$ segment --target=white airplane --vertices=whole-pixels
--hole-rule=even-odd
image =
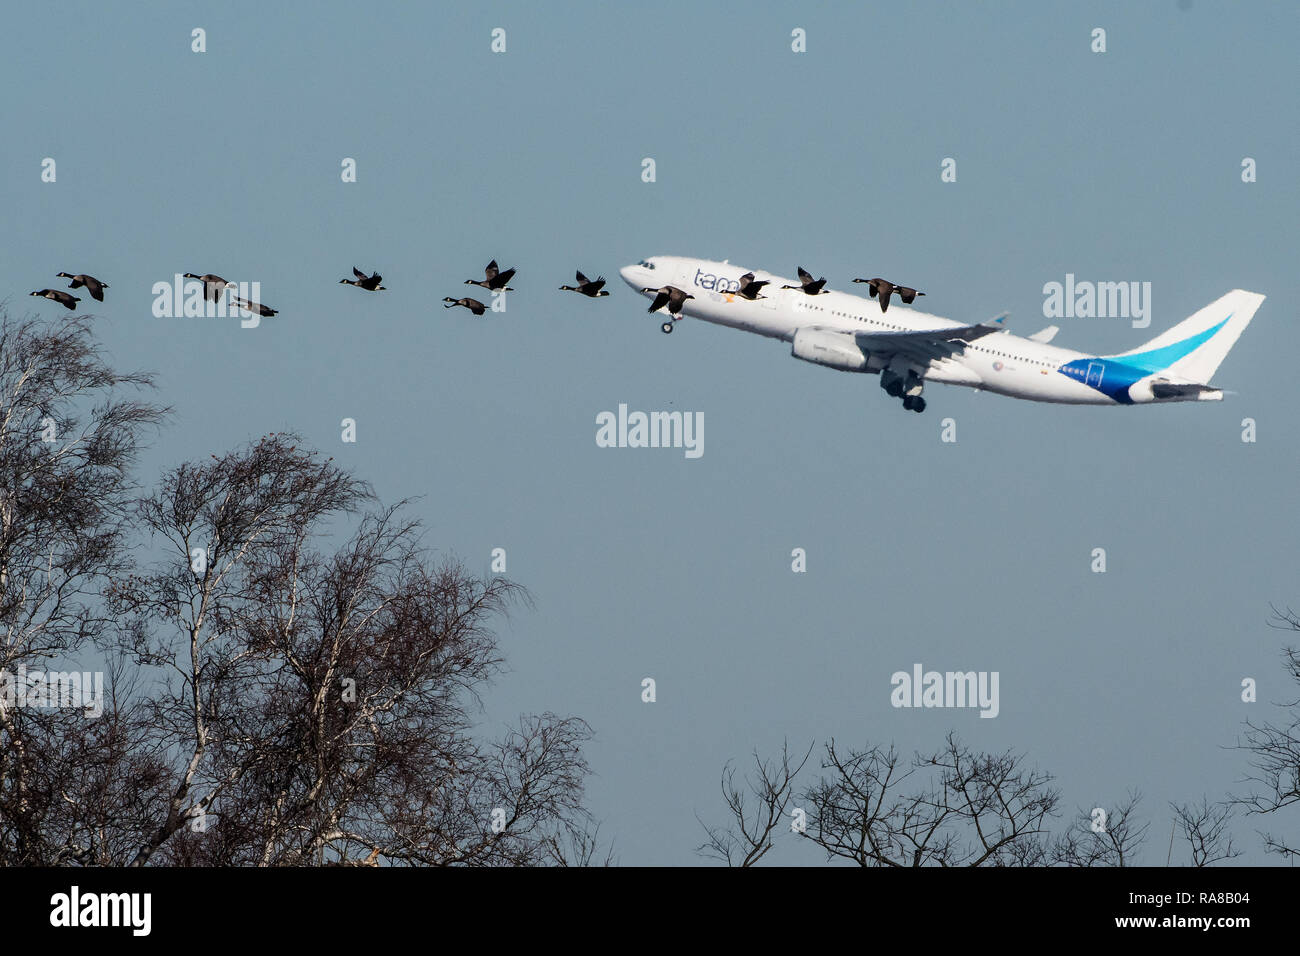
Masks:
[[[790,342],[793,357],[843,371],[880,373],[880,386],[910,409],[921,413],[927,404],[922,394],[926,381],[965,386],[1027,400],[1072,404],[1118,405],[1221,400],[1224,392],[1208,383],[1266,296],[1235,289],[1144,345],[1117,355],[1097,356],[1049,345],[1058,329],[1052,325],[1027,338],[1009,334],[1002,326],[1005,315],[970,326],[897,305],[885,312],[876,301],[823,288],[816,281],[807,286],[770,273],[747,270],[729,263],[671,256],[656,256],[619,270],[623,280],[635,290],[654,299],[651,312],[667,306],[670,318],[660,328],[669,333],[683,313],[706,321]]]

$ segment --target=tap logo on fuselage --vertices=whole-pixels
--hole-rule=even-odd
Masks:
[[[738,292],[740,287],[739,280],[709,273],[704,273],[702,269],[698,269],[693,284],[703,289],[725,294]]]

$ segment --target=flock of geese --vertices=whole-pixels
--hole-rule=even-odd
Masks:
[[[641,291],[646,294],[656,293],[648,312],[653,313],[666,306],[672,321],[664,322],[660,329],[665,332],[672,332],[673,322],[678,319],[686,301],[696,297],[670,284],[657,289],[644,287]],[[905,304],[912,304],[917,297],[926,294],[913,288],[896,284],[878,277],[873,279],[855,278],[851,282],[867,284],[869,297],[878,300],[882,312],[886,312],[891,296],[896,292]],[[752,271],[741,276],[738,281],[739,285],[732,293],[751,301],[767,297],[760,293],[763,287],[769,285],[771,280],[759,280]],[[782,285],[783,290],[797,290],[813,296],[827,293],[824,287],[827,281],[825,277],[814,279],[811,274],[800,265],[797,269],[800,286]]]
[[[891,296],[896,292],[905,304],[912,304],[917,297],[926,294],[913,288],[896,284],[879,277],[870,279],[858,278],[851,279],[853,283],[868,284],[869,298],[878,299],[882,312],[886,312]],[[801,286],[784,285],[782,289],[799,289],[809,295],[824,294],[825,277],[814,280],[811,274],[799,266],[797,270]],[[745,279],[753,280],[753,272],[741,279],[742,287],[741,294],[744,294]],[[747,299],[755,296],[747,295]]]
[[[508,285],[517,272],[515,268],[501,270],[494,259],[484,268],[484,279],[466,279],[465,284],[479,286],[491,292],[516,291]],[[198,274],[186,272],[182,278],[197,280],[203,284],[204,298],[213,302],[219,302],[226,289],[234,289],[237,285],[216,274]],[[592,281],[579,270],[576,273],[576,285],[562,285],[559,290],[576,292],[592,298],[600,298],[611,294],[603,288],[607,282],[601,275]],[[58,277],[71,279],[69,289],[85,288],[96,301],[104,302],[104,289],[109,288],[108,284],[90,275],[59,272]],[[367,274],[354,266],[352,270],[354,277],[339,280],[340,284],[348,284],[369,292],[387,291],[378,272]],[[58,303],[70,310],[75,309],[80,298],[62,290],[46,288],[29,293]],[[455,298],[448,296],[443,299],[444,308],[464,307],[477,316],[483,315],[488,306],[480,300],[470,297]],[[263,304],[244,299],[232,292],[231,297],[236,306],[262,316],[275,316],[279,311]]]
[[[65,272],[59,272],[56,277],[71,279],[69,289],[85,288],[93,298],[100,302],[104,301],[104,294],[103,290],[109,286],[92,276],[81,274],[72,274]],[[30,295],[43,297],[61,304],[70,309],[74,309],[76,304],[81,299],[67,292],[47,288],[30,293]]]
[[[854,278],[851,282],[867,284],[870,297],[879,301],[882,312],[886,311],[892,295],[896,293],[905,304],[910,304],[924,292],[877,277],[872,279]],[[655,296],[647,312],[654,313],[666,306],[672,320],[678,320],[686,301],[696,297],[675,286],[667,285],[658,288],[643,288],[641,292]],[[494,258],[485,266],[483,279],[465,279],[465,284],[478,286],[491,292],[516,291],[508,285],[518,270],[514,268],[502,270]],[[576,285],[561,285],[558,290],[574,292],[593,298],[609,296],[603,275],[591,280],[579,269],[575,275]],[[108,284],[90,275],[59,272],[57,277],[70,279],[69,289],[86,289],[94,300],[102,302]],[[204,286],[204,298],[218,303],[227,288],[236,288],[234,284],[217,275],[185,273],[183,278],[199,280]],[[782,285],[782,289],[799,291],[812,296],[825,294],[826,277],[815,278],[800,265],[797,269],[800,286]],[[353,266],[354,279],[345,278],[338,281],[369,292],[387,291],[378,272],[368,274]],[[752,271],[738,278],[739,288],[733,293],[751,301],[766,297],[760,292],[772,280],[759,280]],[[443,298],[444,308],[464,307],[476,316],[484,315],[488,306],[477,298],[448,296]],[[72,311],[81,299],[65,291],[46,288],[29,294],[55,301]],[[244,299],[232,292],[230,296],[237,307],[262,316],[275,316],[279,311],[259,303]],[[671,321],[663,324],[662,331],[671,332]]]
[[[500,271],[497,261],[493,258],[484,269],[484,280],[466,279],[465,284],[479,286],[491,292],[516,291],[507,285],[516,273],[515,268]],[[477,316],[483,315],[487,307],[483,302],[471,297],[458,298],[444,297],[444,308],[465,307]]]

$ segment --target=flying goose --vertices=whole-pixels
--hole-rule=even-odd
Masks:
[[[655,292],[656,296],[647,312],[653,313],[667,305],[670,314],[679,316],[686,300],[696,298],[678,288],[670,285],[666,285],[658,289],[650,288],[642,288],[643,293]]]
[[[590,297],[601,297],[610,295],[609,291],[602,291],[606,281],[603,277],[599,276],[594,280],[590,280],[579,270],[576,275],[577,286],[562,285],[559,289],[563,291],[574,291]]]
[[[69,278],[71,282],[68,288],[75,289],[85,287],[93,299],[101,302],[104,301],[103,289],[110,287],[93,276],[81,274],[70,274],[62,271],[57,277]]]
[[[214,302],[220,301],[222,291],[233,284],[221,277],[211,274],[198,275],[187,273],[182,277],[201,281],[204,285],[204,297]]]
[[[765,298],[760,293],[761,288],[770,283],[770,280],[756,280],[755,275],[752,271],[740,277],[739,282],[739,287],[735,292],[748,300],[754,300],[758,298]]]
[[[882,278],[865,279],[861,278],[854,278],[853,283],[864,283],[869,285],[869,297],[878,298],[882,312],[886,311],[892,293],[897,292],[901,300],[906,304],[911,304],[916,297],[926,295],[912,288],[894,284]]]
[[[61,304],[70,310],[75,309],[75,304],[81,300],[64,291],[47,289],[31,292],[30,296],[41,296]]]
[[[643,293],[657,293],[655,298],[647,311],[653,313],[667,305],[670,315],[674,321],[679,319],[686,300],[696,298],[674,286],[666,285],[658,289],[650,288],[642,288]],[[670,333],[673,328],[673,320],[661,324],[661,330],[666,333]]]
[[[349,284],[370,291],[386,291],[386,288],[381,285],[382,277],[378,272],[368,275],[353,266],[353,272],[356,277],[356,280],[346,279],[340,280],[340,284]]]
[[[448,305],[444,305],[444,308],[452,308],[458,306],[462,306],[470,310],[474,315],[479,316],[483,315],[486,309],[486,305],[478,300],[467,297],[456,299],[449,297],[444,297],[444,303],[451,303]]]
[[[801,286],[782,285],[782,289],[800,289],[808,295],[813,295],[824,294],[823,286],[827,283],[825,277],[814,280],[811,274],[801,267],[797,267]]]
[[[517,270],[513,268],[503,271],[499,270],[497,262],[494,258],[485,268],[485,280],[466,279],[465,283],[479,286],[492,291],[516,291],[508,287],[507,284],[515,274]]]
[[[241,298],[237,295],[232,294],[232,299],[234,303],[238,308],[263,316],[272,316],[277,315],[278,311],[262,304]]]

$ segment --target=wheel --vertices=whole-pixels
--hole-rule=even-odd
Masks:
[[[913,410],[914,406],[914,400],[912,396],[905,396],[902,402],[904,409],[909,410]]]
[[[661,331],[667,334],[673,331],[673,322],[664,322],[661,326]]]
[[[898,380],[892,380],[886,388],[886,393],[893,397],[897,398],[902,396],[902,382]]]
[[[913,400],[912,410],[918,413],[924,412],[926,407],[926,402],[924,398],[920,396],[916,396]]]

